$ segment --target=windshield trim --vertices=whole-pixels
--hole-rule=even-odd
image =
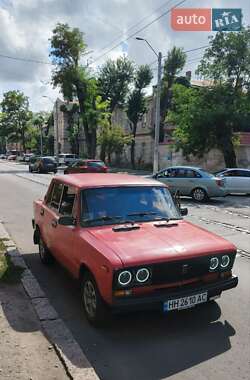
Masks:
[[[99,220],[98,224],[91,223],[87,224],[82,217],[81,213],[84,206],[84,200],[86,202],[85,194],[84,193],[88,190],[97,190],[101,188],[109,188],[113,189],[124,188],[131,188],[135,187],[137,188],[141,187],[146,188],[156,188],[163,189],[167,190],[172,198],[176,211],[180,215],[177,217],[173,217],[165,218],[165,220],[168,219],[168,221],[177,220],[184,220],[178,208],[175,203],[172,195],[167,186],[160,184],[156,184],[152,186],[151,184],[147,185],[148,184],[138,185],[134,185],[128,184],[130,185],[121,185],[117,186],[113,185],[105,186],[100,186],[85,188],[80,189],[80,226],[85,228],[94,227],[101,227],[119,225],[123,224],[136,223],[150,223],[160,221],[164,219],[164,217],[160,215],[156,214],[157,215],[151,215],[147,214],[147,219],[139,218],[133,218],[130,220],[128,215],[120,220],[117,217],[116,221],[114,220],[104,221],[101,225]]]

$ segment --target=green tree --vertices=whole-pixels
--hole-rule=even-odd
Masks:
[[[101,146],[101,150],[106,152],[108,156],[108,162],[111,163],[111,157],[112,153],[115,153],[117,157],[120,157],[124,148],[126,145],[130,145],[132,141],[132,136],[130,135],[126,135],[122,127],[115,125],[111,126],[107,119],[103,124],[99,131],[97,142]],[[104,162],[106,157],[103,157]]]
[[[168,115],[168,121],[176,125],[174,134],[177,150],[182,149],[185,156],[192,154],[201,157],[206,153],[213,148],[218,148],[223,154],[226,166],[231,167],[236,167],[236,157],[234,151],[234,132],[243,129],[247,118],[249,122],[249,109],[244,108],[246,94],[239,93],[237,102],[231,103],[232,89],[228,85],[197,89],[175,84],[173,87],[173,97],[172,108]]]
[[[133,80],[134,70],[134,65],[127,57],[121,57],[116,60],[117,61],[109,60],[101,67],[98,77],[98,83],[100,91],[101,96],[104,101],[109,101],[109,110],[111,114],[112,114],[116,106],[123,107],[125,104],[126,100],[129,90],[129,86]]]
[[[86,115],[90,113],[89,104],[94,105],[96,102],[96,98],[98,95],[96,88],[95,79],[91,78],[85,67],[80,64],[80,60],[86,49],[86,45],[83,38],[83,33],[77,28],[72,29],[66,24],[60,24],[59,22],[53,31],[53,35],[51,39],[51,51],[50,55],[55,68],[52,77],[52,82],[54,86],[58,86],[60,87],[65,99],[70,100],[77,98],[79,103],[79,109],[80,117],[83,123],[84,131],[88,154],[91,158],[95,157],[96,147],[96,130],[97,126],[92,123],[93,119],[87,117]]]
[[[146,103],[146,98],[145,94],[144,89],[150,84],[153,77],[152,71],[148,65],[141,65],[137,70],[135,74],[134,81],[134,88],[129,96],[127,104],[127,116],[131,123],[131,130],[133,138],[131,145],[131,164],[134,169],[135,166],[135,141],[137,129],[138,122],[140,121],[147,110]]]
[[[182,48],[173,47],[168,53],[166,59],[164,63],[164,68],[162,82],[161,100],[160,113],[160,141],[163,141],[164,137],[164,125],[166,118],[168,110],[171,104],[172,90],[171,90],[174,83],[177,79],[177,75],[181,72],[185,64],[186,60],[186,55]]]
[[[212,80],[214,85],[227,84],[235,90],[234,92],[241,91],[244,89],[249,91],[250,81],[250,27],[238,32],[219,32],[214,37],[210,36],[209,46],[206,50],[196,73],[207,79]]]
[[[31,120],[32,114],[29,108],[29,104],[28,97],[19,91],[13,90],[14,91],[9,91],[3,94],[3,99],[1,103],[2,115],[0,126],[0,135],[6,137],[7,137],[8,141],[12,141],[17,142],[21,141],[24,152],[26,149],[26,133],[28,129],[29,121]]]

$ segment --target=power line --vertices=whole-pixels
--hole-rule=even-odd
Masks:
[[[208,47],[209,47],[209,45],[205,45],[200,47],[192,49],[190,49],[183,52],[186,53],[187,53],[199,50],[204,49]],[[157,60],[152,61],[149,65],[150,66],[151,66],[157,62]],[[166,58],[167,56],[168,55],[164,55],[163,58]]]
[[[93,60],[92,64],[96,62],[102,58],[104,56],[108,54],[115,49],[120,46],[120,44],[125,42],[127,41],[138,34],[146,29],[154,23],[169,13],[170,13],[171,10],[181,5],[188,0],[182,0],[173,7],[169,9],[150,22],[144,26],[140,29],[133,33],[125,39],[121,41],[106,52],[97,57],[95,60]]]
[[[0,54],[0,57],[3,58],[10,59],[14,60],[27,62],[34,63],[42,64],[51,65],[52,63],[39,60],[33,59],[23,58],[19,57],[15,57],[2,54]]]
[[[143,23],[143,21],[144,21],[152,16],[164,7],[165,7],[173,0],[169,0],[156,9],[150,14],[149,14],[141,19],[138,23],[132,25],[125,31],[127,32],[131,31],[133,29]],[[116,42],[119,38],[123,36],[123,33],[121,33],[121,34],[109,43],[100,49],[100,52],[106,49],[111,45]]]

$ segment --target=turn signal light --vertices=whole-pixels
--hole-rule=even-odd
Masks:
[[[118,291],[114,291],[114,296],[118,297],[127,296],[131,295],[132,294],[132,290],[116,290]]]

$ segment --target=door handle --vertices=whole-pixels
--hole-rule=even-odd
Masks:
[[[52,220],[51,224],[53,228],[56,228],[57,226],[57,221],[56,220]]]
[[[44,211],[43,207],[40,211],[40,215],[43,216],[44,215]]]

